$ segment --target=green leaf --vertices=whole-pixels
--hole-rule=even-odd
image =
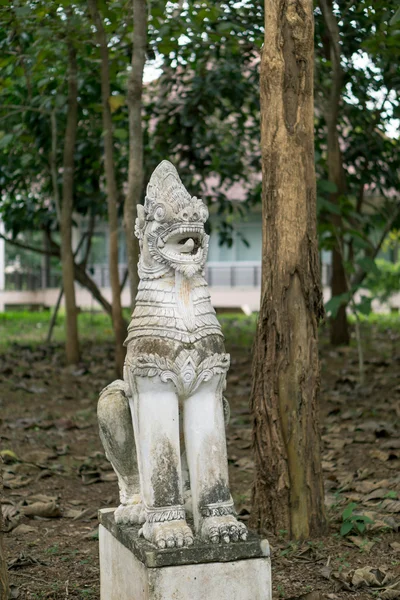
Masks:
[[[361,521],[365,523],[371,523],[375,522],[369,517],[365,515],[356,515],[355,517],[357,521]]]
[[[353,502],[351,502],[344,510],[342,513],[342,517],[343,521],[347,520],[348,519],[352,516],[354,510],[357,506],[357,504]]]
[[[319,211],[324,210],[329,213],[339,215],[342,215],[340,207],[324,198],[318,197],[318,207]]]
[[[386,494],[386,498],[396,499],[397,497],[397,492],[393,490],[391,490]]]
[[[325,308],[326,312],[329,313],[332,318],[334,318],[342,305],[348,303],[350,299],[351,295],[348,291],[345,293],[341,294],[332,298],[326,303]]]
[[[128,133],[126,129],[119,128],[114,130],[114,136],[118,139],[122,140],[126,140],[128,137]]]
[[[125,104],[125,96],[121,95],[114,95],[110,96],[108,100],[109,102],[111,113],[113,113],[119,109],[119,108]]]
[[[222,22],[217,25],[217,30],[221,33],[225,32],[229,32],[233,29],[233,25],[231,23],[227,22]]]
[[[400,21],[400,7],[399,7],[396,12],[393,16],[390,21],[390,25],[393,25]]]
[[[360,301],[356,305],[357,311],[366,316],[370,314],[372,310],[372,304],[373,298],[364,295],[360,297]]]
[[[340,530],[340,534],[341,536],[345,536],[351,531],[353,527],[353,523],[351,521],[347,521],[343,523]]]
[[[318,183],[318,188],[322,191],[328,193],[335,193],[337,192],[337,188],[336,184],[328,180],[319,180]]]
[[[4,134],[0,139],[0,148],[6,148],[12,141],[14,136],[12,135],[14,134]]]
[[[356,526],[359,532],[362,533],[364,532],[366,528],[364,523],[360,521],[356,521]]]
[[[365,256],[360,259],[357,260],[357,264],[367,273],[373,272],[375,275],[379,275],[380,273],[379,269],[376,264],[374,259],[371,258],[371,257]]]

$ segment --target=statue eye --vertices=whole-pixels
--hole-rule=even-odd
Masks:
[[[157,222],[161,222],[166,220],[167,218],[167,210],[166,206],[162,204],[158,204],[155,208],[154,213],[154,218]]]
[[[203,206],[200,211],[201,217],[200,217],[203,222],[207,221],[209,214],[208,210],[206,206]]]

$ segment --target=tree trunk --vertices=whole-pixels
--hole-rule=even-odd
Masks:
[[[346,192],[346,184],[341,151],[339,142],[338,123],[340,103],[343,87],[343,74],[340,59],[340,40],[338,24],[334,14],[331,0],[320,0],[320,6],[326,27],[329,53],[329,59],[332,65],[332,80],[330,97],[325,110],[325,118],[327,125],[327,159],[329,180],[336,185],[336,192],[330,194],[330,200],[333,204],[338,205],[340,196]],[[345,270],[342,253],[339,246],[340,240],[335,240],[335,246],[332,253],[332,268],[331,291],[332,297],[344,294],[348,291]],[[345,302],[340,307],[336,315],[330,319],[330,342],[335,345],[348,345],[350,340],[349,329],[346,312],[347,303]],[[342,236],[342,220],[340,215],[333,214],[331,218],[337,236]]]
[[[61,255],[62,277],[65,299],[66,321],[66,356],[68,365],[79,362],[80,356],[78,333],[77,314],[74,281],[74,259],[72,247],[72,226],[74,179],[74,155],[77,126],[78,104],[77,66],[76,53],[71,43],[68,44],[68,59],[69,63],[68,76],[68,108],[63,161],[63,186],[60,227],[61,237]]]
[[[134,234],[135,222],[137,214],[137,206],[140,202],[142,196],[144,175],[143,162],[142,100],[142,90],[143,72],[146,58],[147,32],[147,0],[133,0],[133,19],[134,25],[131,70],[128,83],[128,93],[127,97],[129,113],[129,146],[130,150],[129,157],[128,186],[124,209],[124,220],[127,249],[131,304],[133,311],[138,285],[138,274],[137,269],[139,254],[138,240]]]
[[[339,140],[335,115],[335,111],[327,115],[327,152],[328,174],[329,180],[336,185],[336,192],[330,194],[330,200],[334,205],[339,205],[339,198],[345,191],[345,180],[343,171],[342,158],[339,144]],[[344,268],[342,252],[338,246],[340,240],[336,239],[334,247],[332,251],[332,266],[331,293],[332,297],[344,294],[348,291],[346,275]],[[344,302],[339,308],[335,316],[330,318],[330,342],[334,345],[345,345],[349,344],[350,338],[346,310],[348,302]],[[337,236],[341,236],[342,226],[342,220],[340,215],[336,214],[331,214],[331,220]]]
[[[8,573],[4,542],[3,537],[3,519],[1,507],[1,498],[3,490],[2,465],[0,458],[0,600],[8,600],[9,595]]]
[[[349,329],[346,310],[347,306],[347,303],[343,303],[339,308],[335,316],[330,318],[330,343],[333,345],[348,345],[350,341]],[[332,252],[332,267],[331,290],[332,297],[340,295],[347,292],[347,285],[341,252],[335,247]]]
[[[263,189],[262,193],[263,231],[261,304],[254,348],[251,406],[254,416],[253,437],[256,471],[253,493],[251,525],[261,531],[271,530],[277,533],[283,530],[291,538],[300,539],[323,533],[326,525],[320,451],[320,439],[318,411],[319,370],[318,347],[318,323],[323,311],[316,229],[316,203],[313,126],[313,0],[298,0],[288,3],[265,0],[265,42],[261,59],[261,138]]]
[[[126,329],[122,313],[120,281],[118,267],[118,198],[113,151],[113,132],[111,112],[109,103],[110,93],[109,62],[108,50],[106,37],[101,16],[98,9],[96,0],[88,0],[90,10],[97,34],[97,40],[100,47],[101,65],[101,83],[102,105],[104,150],[104,157],[107,193],[107,198],[109,229],[109,259],[110,279],[112,295],[112,318],[115,337],[115,351],[117,375],[121,378],[126,351],[123,344],[126,336]]]

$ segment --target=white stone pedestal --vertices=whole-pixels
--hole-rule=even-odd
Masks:
[[[189,548],[160,550],[142,538],[138,538],[138,528],[121,526],[115,523],[113,515],[114,509],[103,509],[99,514],[101,600],[271,600],[271,574],[268,542],[259,538],[250,532],[248,541],[231,544],[209,545],[195,541],[194,545]]]

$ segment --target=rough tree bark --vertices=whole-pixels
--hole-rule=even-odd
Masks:
[[[0,460],[0,600],[8,600],[9,596],[8,572],[6,559],[4,542],[3,537],[3,520],[1,506],[1,497],[3,490],[2,465],[1,458]]]
[[[132,311],[137,293],[138,279],[137,267],[139,254],[138,240],[134,234],[134,229],[137,212],[136,208],[142,197],[144,175],[143,164],[142,100],[142,91],[143,73],[146,57],[147,35],[147,0],[133,0],[133,21],[134,25],[133,38],[133,47],[130,77],[129,75],[127,100],[129,112],[129,146],[130,150],[129,157],[128,188],[124,208],[124,221],[127,249],[131,303]]]
[[[254,350],[251,406],[254,417],[253,439],[256,469],[251,525],[259,530],[286,531],[289,537],[299,539],[319,534],[325,529],[324,497],[320,455],[320,438],[318,412],[319,371],[318,348],[318,323],[323,314],[316,229],[316,203],[313,126],[313,0],[265,0],[265,42],[261,59],[261,140],[263,187],[262,196],[263,224],[262,275],[261,303]]]
[[[74,259],[72,245],[72,226],[74,179],[74,156],[77,126],[78,103],[77,64],[75,48],[68,42],[68,107],[63,159],[63,181],[62,204],[60,214],[61,252],[62,277],[65,299],[66,321],[66,357],[68,365],[79,362],[80,354],[78,334],[77,311],[74,282]]]
[[[117,375],[121,378],[126,351],[123,345],[126,335],[126,329],[123,317],[121,301],[121,290],[118,266],[118,196],[113,151],[113,130],[111,112],[109,101],[110,94],[109,59],[107,41],[102,19],[97,4],[97,0],[88,0],[89,9],[96,29],[97,41],[100,47],[101,65],[101,83],[104,153],[109,229],[109,259],[110,279],[112,295],[112,317],[115,339],[115,351]]]
[[[327,58],[332,62],[332,78],[330,98],[326,105],[324,113],[327,126],[327,159],[329,180],[336,185],[336,191],[330,195],[330,201],[338,206],[340,196],[346,192],[346,184],[341,151],[339,141],[338,124],[340,101],[343,88],[343,74],[340,62],[340,40],[338,23],[334,14],[332,0],[320,0],[320,5],[327,31],[327,47],[329,51]],[[343,262],[343,257],[336,241],[332,254],[332,270],[331,289],[332,297],[347,293],[347,280]],[[350,338],[346,311],[347,303],[342,303],[335,317],[330,319],[330,340],[333,345],[349,344]],[[341,216],[334,214],[331,218],[336,231],[340,236],[341,224]]]

